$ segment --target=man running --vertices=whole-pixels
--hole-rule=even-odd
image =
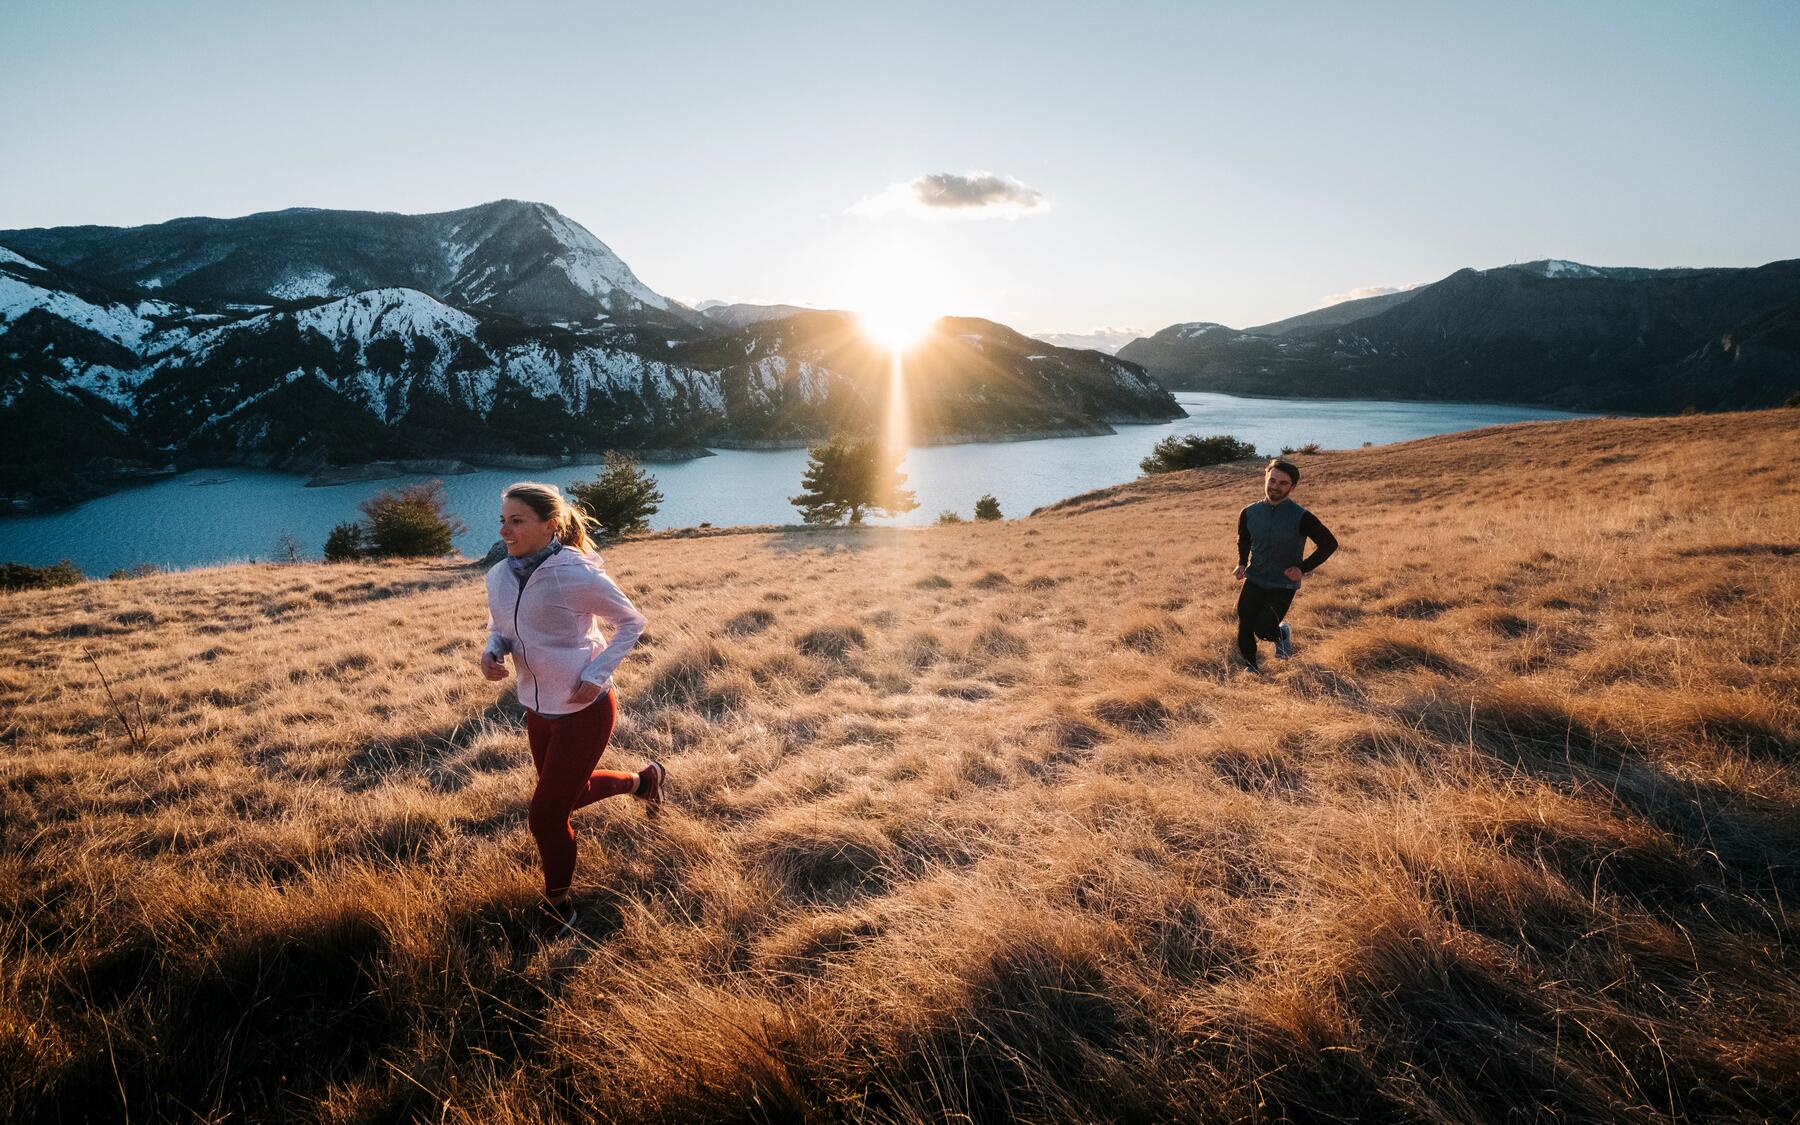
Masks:
[[[1284,660],[1293,654],[1291,631],[1284,619],[1304,576],[1322,564],[1339,546],[1334,536],[1314,515],[1288,497],[1300,478],[1299,468],[1286,460],[1271,460],[1265,470],[1265,499],[1243,507],[1238,520],[1238,564],[1233,575],[1243,583],[1237,606],[1239,651],[1249,671],[1258,673],[1257,638],[1276,642],[1275,654]],[[1311,554],[1302,557],[1307,539],[1315,545]]]

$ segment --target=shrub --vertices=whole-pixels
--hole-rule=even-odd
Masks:
[[[963,518],[955,511],[946,509],[947,510],[941,510],[936,520],[937,525],[950,525],[961,524],[965,522]]]
[[[141,563],[129,568],[117,568],[108,574],[109,580],[125,580],[152,576],[164,572],[164,567],[154,563]]]
[[[1796,391],[1788,396],[1784,405],[1790,408],[1800,408],[1800,391]]]
[[[1163,473],[1232,462],[1258,456],[1254,445],[1229,435],[1214,435],[1205,437],[1189,434],[1168,436],[1157,443],[1150,455],[1140,462],[1141,471],[1148,474]]]
[[[275,558],[277,562],[292,563],[300,562],[302,549],[299,542],[291,533],[283,532],[278,538],[275,548]]]
[[[397,491],[385,490],[358,505],[367,518],[362,533],[364,553],[372,557],[437,557],[453,551],[453,537],[468,530],[461,521],[445,515],[443,508],[445,500],[441,481],[434,480],[427,483],[407,486]]]
[[[992,494],[985,494],[977,502],[974,509],[975,520],[984,521],[997,521],[1003,518],[999,502]]]
[[[803,476],[803,493],[790,499],[807,524],[835,524],[847,517],[850,526],[860,526],[865,510],[896,516],[918,508],[915,493],[903,487],[906,477],[898,469],[901,452],[885,448],[875,436],[837,437],[810,448],[808,464]]]
[[[597,535],[604,540],[614,540],[629,535],[643,534],[649,530],[649,518],[658,511],[664,498],[654,478],[645,473],[634,457],[614,451],[606,454],[601,472],[594,481],[572,483],[567,491],[574,501],[598,522]]]
[[[336,525],[328,535],[323,548],[323,555],[326,562],[344,562],[353,561],[363,556],[363,530],[360,524],[352,522]]]
[[[39,567],[9,562],[0,567],[0,589],[11,590],[57,587],[78,584],[85,580],[85,575],[66,558],[51,566]]]

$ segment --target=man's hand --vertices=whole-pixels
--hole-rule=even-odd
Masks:
[[[1246,579],[1247,567],[1240,565],[1233,570],[1234,579],[1241,581]]]
[[[600,685],[586,681],[580,681],[569,698],[569,703],[581,706],[585,706],[597,700],[601,694]]]
[[[1287,579],[1296,583],[1301,582],[1304,576],[1304,572],[1297,566],[1290,566],[1284,570],[1283,574]]]
[[[481,656],[480,664],[483,676],[490,681],[497,681],[505,679],[508,674],[505,664],[490,653],[484,650]]]

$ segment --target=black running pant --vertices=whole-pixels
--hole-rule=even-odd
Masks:
[[[1297,591],[1292,589],[1269,588],[1244,579],[1237,605],[1238,631],[1238,648],[1245,661],[1253,665],[1257,663],[1257,638],[1270,641],[1278,641],[1280,624],[1285,617]]]

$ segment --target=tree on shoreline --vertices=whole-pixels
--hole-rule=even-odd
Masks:
[[[1215,435],[1204,437],[1194,434],[1178,435],[1171,435],[1158,442],[1150,454],[1140,462],[1140,470],[1147,474],[1163,473],[1233,462],[1258,456],[1253,443],[1242,441],[1230,435]]]
[[[644,533],[649,530],[649,518],[658,511],[664,498],[654,478],[645,473],[636,459],[625,453],[611,451],[605,454],[603,467],[596,479],[586,482],[572,482],[567,491],[575,503],[599,523],[595,533],[603,541],[612,541],[624,536]]]
[[[809,461],[802,480],[803,492],[789,501],[800,510],[804,523],[818,525],[836,524],[847,517],[849,526],[860,526],[866,510],[889,516],[901,514],[918,508],[915,493],[903,487],[907,477],[898,469],[902,452],[888,449],[874,436],[849,437],[836,436],[809,449]]]
[[[325,561],[352,561],[359,558],[437,557],[451,553],[455,536],[468,530],[465,523],[444,513],[445,497],[442,482],[437,480],[393,490],[383,490],[358,505],[365,517],[365,522],[340,524],[331,531],[324,548]]]

